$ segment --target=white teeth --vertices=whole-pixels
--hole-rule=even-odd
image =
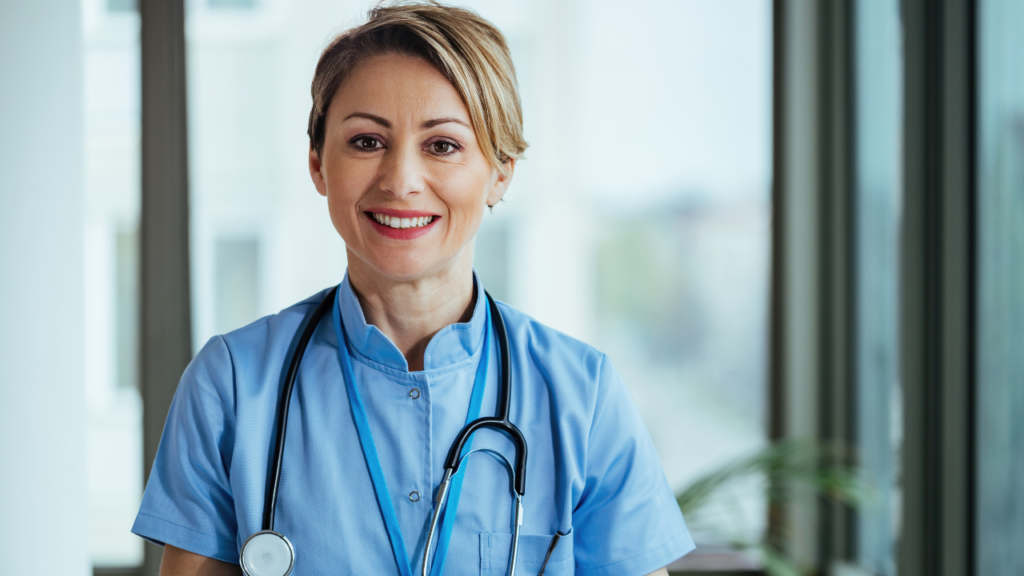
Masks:
[[[431,222],[434,217],[399,218],[377,213],[371,213],[372,218],[377,222],[385,226],[397,229],[402,228],[413,228],[425,226]]]

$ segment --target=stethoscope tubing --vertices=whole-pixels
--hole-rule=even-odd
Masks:
[[[497,333],[501,368],[502,393],[498,395],[498,403],[495,417],[478,418],[462,429],[451,446],[445,461],[445,477],[439,487],[423,559],[423,576],[427,575],[429,554],[439,515],[446,501],[453,477],[461,463],[460,456],[465,445],[475,431],[485,428],[491,428],[508,436],[515,446],[516,460],[513,475],[513,487],[516,503],[513,540],[509,562],[509,576],[514,574],[518,548],[519,530],[522,523],[522,499],[525,493],[527,446],[525,438],[521,432],[510,420],[512,378],[511,369],[511,353],[505,323],[494,299],[485,291],[484,296],[487,300]],[[268,474],[261,531],[249,538],[268,531],[285,540],[294,560],[294,549],[286,537],[274,531],[275,512],[282,468],[290,401],[301,361],[307,347],[320,321],[335,300],[338,287],[334,287],[316,307],[307,315],[303,329],[297,341],[286,372],[277,407],[277,424],[271,457],[268,464]]]
[[[462,452],[464,446],[472,434],[482,428],[491,428],[504,433],[510,437],[516,448],[516,458],[514,490],[520,499],[525,493],[527,450],[527,444],[522,433],[510,420],[510,411],[512,383],[510,346],[503,318],[494,300],[485,292],[491,311],[491,315],[497,332],[501,370],[502,394],[499,394],[496,417],[484,417],[473,421],[460,431],[450,448],[445,461],[445,470],[454,472],[458,465],[459,456]]]
[[[477,453],[489,453],[503,463],[510,472],[514,486],[516,475],[512,465],[504,455],[497,451],[489,448],[478,448],[460,457],[454,469],[446,469],[444,478],[440,484],[435,502],[435,506],[430,525],[424,550],[421,568],[421,576],[428,576],[429,568],[429,557],[438,520],[447,500],[452,478],[464,461],[471,455]],[[513,533],[507,576],[514,576],[518,550],[519,534],[523,515],[522,497],[516,492],[515,502]]]
[[[527,444],[522,433],[510,420],[511,390],[512,386],[511,361],[511,351],[503,318],[494,299],[485,292],[498,338],[501,373],[502,393],[498,395],[498,404],[495,417],[485,417],[474,420],[460,431],[450,448],[445,461],[444,477],[439,487],[424,551],[421,568],[421,576],[428,576],[430,553],[437,524],[441,511],[445,505],[452,478],[467,455],[461,457],[464,446],[475,431],[485,428],[490,428],[506,434],[515,445],[516,463],[512,474],[516,505],[508,576],[514,576],[518,550],[519,532],[522,521],[522,499],[525,493],[525,479],[527,456]]]
[[[262,531],[273,531],[278,491],[282,467],[290,400],[301,361],[309,342],[321,319],[334,301],[338,289],[336,285],[306,318],[304,328],[297,343],[286,373],[277,409],[277,426],[272,455],[269,464],[262,527]]]

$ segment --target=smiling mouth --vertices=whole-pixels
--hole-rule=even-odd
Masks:
[[[367,215],[379,224],[396,229],[404,229],[421,228],[426,226],[433,222],[436,216],[415,217],[409,218],[402,218],[371,212],[366,212]]]

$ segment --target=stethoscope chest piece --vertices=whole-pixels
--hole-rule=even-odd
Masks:
[[[286,576],[292,571],[294,564],[294,550],[289,540],[282,534],[272,530],[264,530],[255,533],[246,540],[242,547],[240,557],[240,564],[246,576]]]

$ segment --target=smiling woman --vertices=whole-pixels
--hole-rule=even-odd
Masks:
[[[401,4],[373,9],[368,23],[343,34],[324,51],[313,79],[308,170],[348,254],[348,271],[339,285],[240,329],[211,339],[185,372],[174,399],[134,532],[166,547],[162,574],[324,574],[427,574],[512,573],[622,575],[664,574],[664,566],[693,549],[693,542],[676,505],[652,443],[626,387],[604,354],[490,298],[473,270],[473,245],[486,208],[502,200],[525,148],[514,69],[502,34],[473,12],[431,4]],[[495,456],[466,461],[476,451]],[[514,487],[514,506],[507,506],[509,487]]]
[[[485,203],[492,206],[500,200],[511,180],[514,160],[507,159],[504,176],[487,160],[471,126],[468,110],[452,84],[431,64],[420,57],[397,53],[387,53],[362,60],[350,73],[333,98],[325,119],[325,138],[318,154],[315,137],[309,154],[310,173],[319,193],[327,197],[331,218],[348,251],[349,277],[369,322],[389,336],[408,361],[411,370],[422,370],[424,350],[437,328],[458,320],[468,320],[473,294],[471,282],[473,257],[472,242],[480,226]]]
[[[387,276],[408,280],[427,277],[455,265],[460,276],[470,277],[473,250],[464,250],[479,229],[485,203],[492,206],[501,199],[512,176],[514,160],[507,159],[503,175],[488,160],[476,138],[467,109],[455,88],[435,67],[420,57],[391,53],[368,58],[354,68],[333,99],[325,119],[326,135],[319,154],[315,142],[310,151],[310,171],[318,191],[327,197],[333,224],[345,241],[350,255],[350,276],[354,268],[366,265]],[[429,224],[412,227],[412,219],[429,218]],[[389,225],[376,220],[388,217]]]

